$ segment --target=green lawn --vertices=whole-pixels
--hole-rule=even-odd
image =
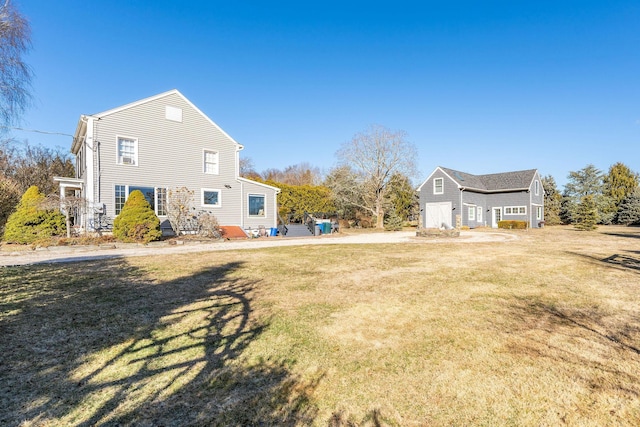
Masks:
[[[640,425],[640,229],[604,226],[593,233],[550,227],[540,230],[513,232],[519,240],[499,243],[468,243],[463,238],[433,245],[428,239],[409,244],[308,246],[106,260],[55,265],[0,268],[0,425],[86,426],[93,425],[435,425],[572,425],[576,426]]]

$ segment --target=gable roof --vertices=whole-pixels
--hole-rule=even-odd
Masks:
[[[131,108],[169,96],[176,95],[183,99],[185,102],[219,131],[236,145],[241,151],[244,147],[237,142],[212,120],[176,89],[175,89],[133,102],[108,110],[99,113],[88,115],[81,115],[74,136],[72,144],[72,153],[77,153],[78,148],[84,137],[86,130],[86,122],[87,118],[94,118],[99,119],[127,109]]]
[[[525,190],[529,189],[537,173],[536,169],[480,175],[475,175],[453,169],[442,167],[437,167],[436,172],[439,168],[443,172],[461,188],[468,190],[486,193]],[[424,183],[420,186],[419,191],[422,187]]]

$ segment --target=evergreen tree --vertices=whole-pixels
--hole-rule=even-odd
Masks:
[[[30,244],[42,239],[49,238],[53,236],[64,235],[65,231],[65,217],[56,209],[49,209],[43,208],[45,197],[36,186],[31,186],[23,195],[15,211],[9,217],[7,221],[4,233],[4,240],[11,243]]]
[[[588,231],[595,230],[598,219],[598,213],[596,203],[593,195],[584,195],[577,207],[574,220],[574,227],[579,230]]]
[[[633,225],[640,224],[640,187],[636,187],[635,191],[634,191],[625,198],[620,205],[617,215],[617,222],[621,224],[628,225]]]
[[[558,225],[562,223],[561,216],[562,204],[563,198],[558,190],[553,176],[548,175],[541,178],[544,191],[544,214],[545,224],[550,225]]]
[[[623,200],[633,193],[639,184],[639,178],[637,173],[631,171],[625,164],[618,162],[611,166],[607,175],[605,175],[603,179],[604,187],[604,195],[610,199],[610,210],[614,213],[618,211]]]
[[[141,191],[136,190],[131,192],[124,205],[120,213],[114,220],[113,229],[113,233],[115,237],[124,242],[138,242],[147,243],[160,238],[162,234],[160,227],[160,221]]]
[[[388,211],[388,215],[385,219],[384,226],[385,230],[390,231],[401,231],[402,229],[403,221],[401,217],[397,214],[396,209],[392,208]]]
[[[564,196],[568,199],[565,204],[564,218],[572,223],[577,221],[577,210],[584,196],[592,196],[593,201],[596,205],[598,216],[598,221],[608,222],[614,217],[611,208],[611,200],[605,197],[603,193],[604,186],[602,172],[591,163],[584,168],[579,171],[570,171],[568,178],[568,182],[565,186]]]

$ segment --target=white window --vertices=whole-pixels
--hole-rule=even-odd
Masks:
[[[117,137],[117,164],[126,165],[138,165],[138,140],[133,138]]]
[[[475,221],[476,206],[469,206],[468,209],[468,220],[471,221]]]
[[[219,155],[217,151],[204,150],[204,173],[211,174],[219,174]]]
[[[524,206],[511,206],[509,207],[505,207],[504,210],[504,214],[507,215],[525,215],[526,213],[526,207]]]
[[[543,208],[540,206],[539,205],[536,209],[536,216],[537,220],[542,220],[543,214]]]
[[[248,194],[248,216],[266,217],[265,202],[265,195],[261,194]]]
[[[443,194],[443,178],[435,178],[433,182],[434,186],[434,194]]]
[[[477,220],[478,222],[482,222],[482,213],[483,215],[482,207],[478,206],[477,209]]]
[[[216,189],[202,189],[202,206],[207,207],[221,207],[221,194],[220,190]]]
[[[536,196],[539,195],[539,181],[537,180],[535,180],[535,194]]]
[[[166,208],[167,210],[167,192],[166,188],[158,188],[142,186],[128,185],[115,185],[115,215],[119,215],[130,193],[136,190],[141,191],[147,201],[158,216],[163,216],[167,215]]]

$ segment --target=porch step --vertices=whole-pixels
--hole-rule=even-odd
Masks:
[[[307,226],[303,224],[286,224],[287,230],[286,237],[308,237],[313,235]]]

